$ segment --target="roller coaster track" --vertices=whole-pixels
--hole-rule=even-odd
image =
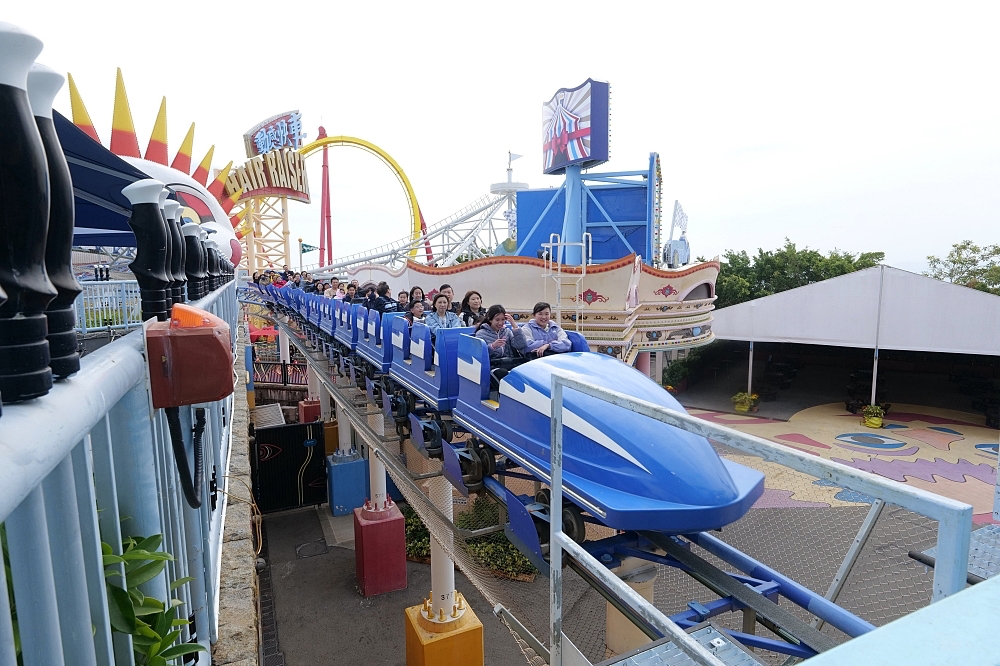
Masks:
[[[503,216],[495,217],[503,204],[514,198],[499,194],[486,194],[439,222],[427,228],[425,233],[416,238],[410,236],[358,253],[341,258],[325,266],[305,267],[311,272],[319,275],[343,271],[366,264],[378,264],[396,268],[403,266],[415,250],[419,250],[418,258],[424,258],[426,250],[430,249],[433,266],[450,266],[461,260],[489,256],[497,245],[507,238],[508,219]]]

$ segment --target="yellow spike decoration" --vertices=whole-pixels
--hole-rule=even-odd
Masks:
[[[116,155],[140,158],[141,156],[121,70],[119,67],[117,71],[110,151]]]
[[[84,103],[81,96],[72,74],[68,73],[67,75],[69,86],[71,108],[73,123],[97,142],[101,142],[100,141],[93,123]]]
[[[209,149],[205,157],[192,175],[193,179],[203,186],[206,185],[212,160],[214,153],[214,145],[209,148]]]
[[[190,127],[182,142],[180,147],[171,165],[172,168],[183,172],[189,175],[191,164],[191,158],[193,150],[193,146],[195,123],[191,123]]]
[[[166,165],[168,157],[167,134],[166,98],[163,96],[159,109],[145,154],[144,159],[161,164]]]

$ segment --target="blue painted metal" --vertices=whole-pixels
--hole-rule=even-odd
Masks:
[[[401,318],[403,313],[395,312],[382,314],[376,311],[369,311],[366,327],[367,334],[363,341],[359,338],[357,353],[374,366],[376,371],[383,374],[389,372],[393,356],[393,347],[391,343],[394,319]],[[386,344],[387,339],[390,343]]]
[[[562,243],[582,243],[586,224],[584,213],[585,206],[580,166],[572,165],[565,168],[565,181],[566,201],[561,236]],[[582,265],[583,259],[582,247],[567,246],[563,257],[559,259],[560,263],[576,266]]]
[[[519,497],[515,495],[508,489],[501,487],[508,513],[509,523],[505,527],[505,534],[532,563],[541,572],[547,575],[548,564],[544,559],[534,521]]]
[[[369,496],[368,460],[355,453],[348,455],[331,455],[326,457],[328,493],[328,500],[331,513],[335,516],[348,515],[355,509],[364,505]]]
[[[409,345],[404,344],[408,333],[404,330],[405,320],[395,319],[393,323],[393,362],[390,368],[390,376],[426,403],[429,409],[439,412],[447,412],[453,408],[458,397],[459,384],[457,371],[459,339],[472,335],[474,328],[439,329],[433,339],[429,328],[417,321],[409,332]],[[409,358],[405,358],[408,345]]]
[[[460,463],[456,452],[452,445],[447,442],[443,442],[442,447],[442,461],[443,459],[442,473],[463,496],[468,497],[469,493],[468,488],[464,482]]]
[[[699,529],[712,529],[726,525],[742,516],[763,491],[763,474],[720,458],[705,438],[647,419],[635,419],[624,409],[573,392],[567,394],[564,418],[567,423],[564,484],[567,496],[603,523],[617,529],[647,529],[675,534],[687,531],[686,525],[704,525]],[[548,481],[550,380],[554,370],[568,371],[613,390],[621,390],[672,409],[683,410],[675,399],[641,373],[612,358],[594,353],[567,353],[535,360],[515,368],[500,383],[499,409],[482,403],[488,396],[488,354],[483,341],[465,335],[460,340],[458,366],[460,388],[454,419],[542,480]]]
[[[689,539],[717,557],[755,578],[772,580],[780,584],[780,594],[850,636],[855,637],[874,630],[874,626],[818,594],[711,535],[702,533],[684,535]]]

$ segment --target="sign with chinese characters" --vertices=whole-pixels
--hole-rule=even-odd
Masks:
[[[586,169],[607,161],[609,153],[609,84],[589,79],[573,89],[560,89],[543,107],[543,173],[548,174],[563,173],[568,165],[578,165]]]
[[[243,135],[248,157],[253,157],[286,147],[298,150],[302,145],[306,136],[302,131],[301,114],[297,111],[292,111],[274,116],[256,125]]]
[[[283,196],[306,203],[310,202],[306,165],[301,154],[294,148],[284,147],[251,157],[244,165],[232,168],[226,182],[227,197],[242,189],[240,200],[265,196]]]

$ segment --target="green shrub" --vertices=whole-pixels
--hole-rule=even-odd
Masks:
[[[426,558],[430,556],[430,533],[416,512],[407,504],[399,505],[404,518],[405,525],[406,555],[412,558]]]
[[[531,563],[509,540],[503,532],[495,532],[491,534],[466,540],[467,551],[484,567],[509,577],[515,577],[534,574],[538,571]],[[499,507],[487,498],[480,496],[473,503],[470,510],[459,515],[456,520],[456,527],[463,529],[478,529],[499,523]]]

